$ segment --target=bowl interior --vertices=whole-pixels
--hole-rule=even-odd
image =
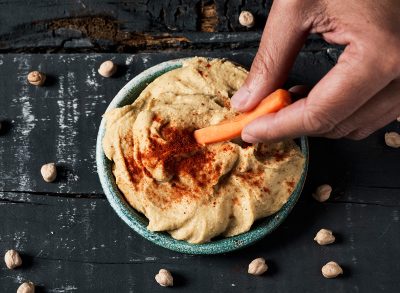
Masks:
[[[227,238],[220,238],[204,244],[191,244],[184,241],[175,240],[168,233],[152,232],[146,229],[148,221],[145,216],[138,212],[129,205],[118,188],[111,170],[112,162],[106,158],[102,148],[102,140],[105,130],[103,118],[100,126],[97,139],[96,152],[96,159],[98,172],[101,184],[108,200],[115,211],[129,226],[142,236],[154,243],[163,247],[179,252],[193,254],[215,254],[227,252],[239,249],[249,245],[262,238],[274,230],[282,223],[293,207],[300,196],[306,177],[308,165],[308,143],[306,137],[301,137],[298,141],[302,152],[305,156],[306,160],[305,165],[300,179],[298,183],[286,204],[275,214],[260,220],[253,224],[251,230],[239,235]],[[127,83],[114,98],[106,110],[130,104],[136,99],[147,85],[159,76],[169,71],[182,66],[182,62],[186,59],[177,59],[161,63],[146,70]]]

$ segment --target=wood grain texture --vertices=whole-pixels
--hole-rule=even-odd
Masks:
[[[229,33],[232,32],[245,32],[250,31],[238,23],[238,17],[242,9],[252,11],[256,19],[256,26],[250,30],[257,33],[258,38],[264,25],[271,1],[229,0],[218,0],[214,1],[200,0],[186,0],[182,1],[172,0],[163,1],[149,0],[112,1],[100,0],[95,1],[79,0],[74,1],[64,0],[27,1],[0,0],[0,50],[4,52],[13,52],[21,50],[39,52],[50,51],[87,50],[128,52],[151,49],[199,47],[202,40],[214,43],[218,43],[218,38],[214,38],[209,32],[220,32],[220,36],[230,40],[234,44],[238,45],[242,41],[246,41],[248,46],[257,46],[252,34]],[[200,32],[201,37],[197,39]]]
[[[397,278],[400,272],[398,261],[400,255],[399,213],[400,209],[400,157],[397,151],[384,146],[383,134],[387,130],[400,131],[400,123],[396,122],[361,142],[341,140],[310,139],[310,171],[302,197],[292,213],[279,229],[255,245],[237,252],[216,256],[196,256],[179,254],[156,246],[139,236],[118,218],[109,205],[101,189],[95,169],[95,140],[101,116],[110,100],[126,82],[145,69],[166,60],[195,55],[226,57],[246,66],[251,64],[255,49],[228,52],[214,51],[196,51],[131,54],[63,54],[36,55],[14,54],[0,55],[0,119],[6,122],[7,128],[0,137],[0,252],[14,247],[23,253],[24,267],[12,272],[0,265],[0,292],[14,292],[20,282],[30,279],[40,286],[38,292],[161,292],[166,290],[155,283],[154,276],[160,268],[165,267],[174,273],[176,286],[173,290],[180,292],[263,292],[267,289],[272,292],[398,292],[400,288]],[[340,51],[331,48],[321,51],[303,51],[299,56],[286,86],[299,83],[312,84],[319,80],[333,65]],[[257,278],[246,274],[248,264],[254,257],[265,256],[271,268],[267,275]],[[325,280],[320,273],[321,265],[333,259],[343,266],[346,275],[336,280]],[[49,184],[42,181],[39,170],[42,163],[54,161],[61,166],[57,182]],[[331,200],[321,205],[309,197],[313,189],[321,183],[331,183],[334,189]],[[328,247],[318,247],[312,239],[320,228],[332,229],[338,235],[338,242]],[[106,59],[112,59],[121,67],[115,78],[105,79],[97,74],[97,66]],[[38,69],[48,74],[49,78],[45,87],[34,87],[26,84],[26,74],[33,69]]]
[[[65,52],[69,53],[90,52],[124,52],[133,53],[166,49],[180,50],[185,49],[219,49],[257,48],[271,3],[271,1],[236,0],[221,0],[149,1],[136,0],[126,1],[114,1],[98,0],[94,1],[80,0],[73,1],[62,0],[28,1],[0,0],[0,53],[24,52],[43,53]],[[324,50],[336,46],[329,45],[318,36],[314,35],[307,40],[305,50]],[[238,21],[238,16],[242,10],[249,10],[255,15],[256,25],[250,29],[241,26]]]
[[[11,272],[2,266],[0,270],[0,281],[2,292],[13,292],[19,282],[28,279],[33,281],[44,289],[38,292],[164,292],[155,282],[153,277],[160,268],[170,269],[175,276],[176,292],[265,292],[265,287],[272,292],[396,292],[400,289],[396,278],[400,272],[397,260],[400,256],[399,215],[400,206],[392,202],[390,206],[353,203],[315,203],[306,192],[290,216],[279,229],[253,246],[230,254],[214,256],[203,256],[183,255],[157,247],[131,231],[114,213],[105,199],[79,199],[26,194],[2,193],[0,195],[0,251],[13,247],[21,251],[24,263],[23,268]],[[346,275],[336,280],[325,280],[320,273],[321,265],[333,259],[343,266]],[[262,277],[251,276],[246,273],[248,262],[259,256],[265,257],[270,267],[269,273]],[[316,232],[322,227],[332,229],[337,237],[337,243],[321,248],[312,240]],[[375,189],[374,194],[384,198],[391,193],[383,189]],[[348,188],[346,192],[357,194],[366,191]]]

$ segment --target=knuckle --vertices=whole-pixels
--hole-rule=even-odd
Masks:
[[[357,55],[352,56],[360,62],[366,62],[366,60],[372,60],[374,59],[373,52],[374,51],[365,44],[363,44],[358,46]]]
[[[310,133],[316,134],[329,132],[330,131],[334,128],[335,124],[332,119],[329,119],[328,115],[325,114],[321,111],[320,111],[313,109],[306,109],[305,113],[303,116],[303,126],[306,131]]]
[[[334,126],[327,134],[326,137],[330,138],[335,139],[341,138],[347,136],[351,131],[351,130],[348,126],[339,124],[339,125]]]
[[[367,138],[373,131],[369,129],[360,129],[358,130],[357,130],[348,135],[347,138],[358,141]]]
[[[392,54],[389,56],[391,56],[386,65],[385,71],[389,74],[388,75],[395,77],[399,77],[400,75],[400,58],[399,54]]]
[[[252,68],[257,75],[262,76],[269,76],[272,71],[273,62],[267,49],[263,49],[265,50],[260,50],[257,54],[253,63]]]
[[[375,60],[379,62],[373,62],[376,64],[380,64],[380,73],[382,77],[386,77],[390,79],[397,78],[400,74],[400,57],[396,56],[399,54],[395,54],[391,53],[387,54],[386,61],[382,63],[379,63],[380,57],[381,56],[375,56]]]
[[[382,58],[382,51],[381,47],[377,44],[375,44],[376,47],[374,51],[375,53],[375,58],[378,62],[375,64],[381,64],[383,73],[387,76],[394,77],[398,77],[400,74],[400,54],[398,54],[398,49],[400,45],[400,39],[394,39],[390,37],[386,40],[388,45],[385,49],[385,62],[381,62]]]
[[[378,72],[380,76],[384,77],[393,78],[399,76],[400,72],[400,57],[398,53],[398,46],[394,46],[389,41],[389,45],[385,49],[385,62],[382,62],[382,49],[379,42],[372,45],[372,48],[367,46],[360,46],[359,57],[362,62],[367,62],[369,65],[369,69],[372,69]]]

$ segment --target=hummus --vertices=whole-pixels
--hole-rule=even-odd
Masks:
[[[248,231],[256,220],[275,213],[285,204],[300,178],[305,160],[297,145],[292,141],[285,141],[273,144],[261,144],[249,145],[232,141],[202,146],[196,143],[193,137],[193,130],[218,123],[237,114],[230,107],[230,98],[243,83],[248,72],[228,61],[216,59],[209,61],[204,58],[192,58],[185,62],[182,67],[168,72],[159,77],[147,86],[133,104],[105,112],[106,130],[103,142],[103,148],[106,155],[113,163],[113,173],[118,186],[131,206],[146,216],[149,220],[148,229],[152,231],[167,231],[173,238],[194,243],[205,243],[217,235],[232,236]]]

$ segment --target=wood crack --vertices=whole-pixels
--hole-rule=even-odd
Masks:
[[[215,2],[213,1],[212,1],[208,3],[204,3],[207,1],[202,1],[201,4],[201,11],[200,26],[200,30],[203,32],[214,32],[216,29],[218,22],[218,16]]]
[[[395,190],[399,190],[400,193],[400,186],[389,186],[373,185],[352,185],[355,187],[359,188],[363,188],[380,189]]]
[[[48,204],[34,202],[26,201],[21,201],[13,200],[5,198],[0,198],[0,205],[3,204],[24,204],[40,206],[47,206]]]
[[[105,194],[101,193],[66,193],[50,192],[30,191],[10,190],[5,190],[0,192],[5,193],[9,193],[24,194],[31,195],[48,196],[57,197],[72,198],[76,198],[97,199],[106,199]]]
[[[90,39],[94,46],[101,46],[104,41],[112,42],[114,48],[117,48],[117,51],[122,51],[124,47],[131,48],[144,48],[149,49],[163,47],[172,47],[181,45],[183,43],[189,43],[188,39],[182,36],[172,35],[168,33],[154,34],[122,31],[117,21],[109,17],[103,16],[95,16],[91,17],[81,17],[60,19],[54,20],[47,24],[50,30],[56,31],[62,29],[78,31],[84,36]]]
[[[102,200],[106,199],[105,194],[101,193],[68,193],[46,192],[22,191],[15,191],[5,190],[0,193],[12,193],[19,194],[34,195],[45,196],[66,198],[79,199],[102,199]],[[400,208],[400,204],[388,204],[366,201],[342,200],[336,200],[332,201],[329,201],[325,204],[346,204],[365,205],[378,206],[382,207],[395,208],[397,207]],[[0,202],[14,204],[22,204],[43,205],[47,205],[45,204],[32,202],[19,200],[14,200],[6,198],[0,198]],[[299,202],[299,205],[308,204],[303,202]]]
[[[54,261],[66,262],[75,263],[91,264],[102,265],[122,265],[143,264],[155,263],[160,264],[171,264],[171,262],[161,262],[156,259],[148,260],[135,260],[124,262],[108,262],[94,261],[78,260],[68,259],[58,258],[38,257],[34,256],[34,258],[41,259],[41,260]],[[176,259],[179,260],[181,259]]]
[[[376,206],[393,208],[394,207],[400,207],[400,204],[385,204],[373,202],[355,201],[340,200],[337,200],[333,201],[329,201],[325,203],[330,204],[348,204],[363,205],[367,205]]]

